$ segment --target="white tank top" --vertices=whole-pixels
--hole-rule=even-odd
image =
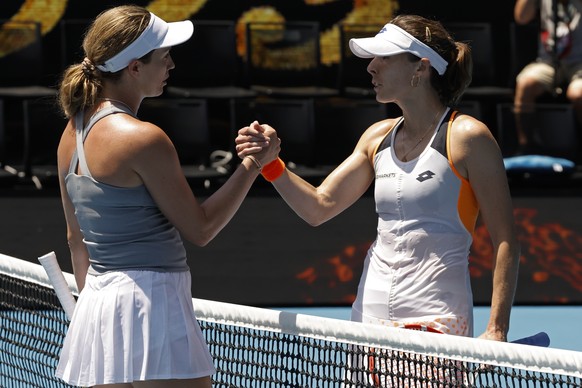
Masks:
[[[407,162],[399,161],[394,152],[394,141],[402,120],[388,133],[378,148],[374,157],[376,210],[378,214],[378,233],[375,241],[369,249],[352,314],[352,320],[396,326],[407,324],[422,324],[450,334],[472,335],[472,295],[468,265],[468,257],[478,211],[478,206],[468,181],[458,174],[449,157],[449,126],[452,121],[453,112],[446,111],[428,145],[417,158]]]

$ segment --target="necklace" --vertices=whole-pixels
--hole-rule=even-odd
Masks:
[[[404,163],[408,161],[407,156],[414,150],[419,146],[424,139],[432,130],[435,125],[437,120],[440,116],[442,111],[438,110],[427,130],[419,139],[414,146],[407,151],[401,158],[401,159]]]
[[[106,101],[112,103],[116,103],[120,104],[124,106],[135,116],[135,114],[132,108],[127,104],[122,101],[114,99],[108,98],[98,98],[99,100]]]

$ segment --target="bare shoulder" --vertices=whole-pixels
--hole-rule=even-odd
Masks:
[[[152,123],[143,121],[128,115],[112,115],[107,118],[107,121],[103,123],[106,127],[101,133],[103,136],[101,140],[106,141],[104,137],[108,137],[116,143],[110,146],[117,147],[129,156],[136,156],[140,154],[148,155],[152,157],[161,152],[164,153],[173,150],[172,142],[162,128]]]
[[[461,151],[465,153],[472,153],[485,146],[497,146],[496,141],[491,131],[487,125],[481,121],[469,115],[461,114],[452,123],[450,136],[452,149],[454,151]]]
[[[124,114],[116,114],[108,116],[96,123],[86,141],[84,146],[87,159],[92,171],[93,176],[101,179],[110,184],[127,185],[138,183],[135,177],[135,173],[143,177],[143,171],[154,168],[162,168],[164,163],[171,163],[178,158],[175,149],[171,141],[162,128],[155,125]],[[104,154],[103,150],[109,151]]]
[[[112,115],[110,119],[111,120],[109,127],[115,130],[117,136],[130,139],[138,144],[145,145],[153,143],[169,141],[169,139],[163,129],[153,123],[140,120],[137,118],[127,115]]]
[[[454,165],[465,176],[468,174],[467,170],[484,163],[498,162],[502,161],[501,153],[497,142],[488,126],[480,120],[468,115],[460,114],[453,122],[450,135],[450,150]]]
[[[400,117],[396,118],[390,118],[376,122],[366,129],[359,141],[357,147],[361,151],[366,153],[371,160],[374,152],[378,146],[385,137],[389,132],[396,124],[400,119]]]
[[[372,137],[384,137],[396,124],[402,117],[398,117],[396,118],[388,118],[377,122],[373,124],[365,131],[365,135]]]
[[[464,140],[467,141],[476,138],[482,137],[489,138],[494,138],[490,130],[486,124],[472,116],[464,114],[459,114],[453,122],[452,127],[453,134],[460,140]]]

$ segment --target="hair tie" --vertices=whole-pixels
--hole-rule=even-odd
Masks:
[[[90,78],[94,77],[94,73],[96,69],[95,65],[93,63],[89,58],[85,57],[82,62],[81,67],[82,65],[82,70],[83,72],[86,77]]]

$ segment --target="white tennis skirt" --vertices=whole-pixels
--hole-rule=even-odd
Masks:
[[[192,303],[190,272],[162,272],[133,270],[113,272],[97,276],[88,275],[84,288],[80,294],[61,352],[56,375],[70,385],[87,386],[148,380],[197,378],[214,374],[213,361],[195,316]]]

